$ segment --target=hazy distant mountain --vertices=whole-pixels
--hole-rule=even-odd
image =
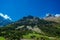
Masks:
[[[8,16],[1,13],[0,14],[0,27],[3,26],[7,25],[11,23],[12,23],[11,17],[10,19]]]

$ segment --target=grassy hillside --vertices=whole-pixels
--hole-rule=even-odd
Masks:
[[[0,40],[5,40],[5,38],[4,37],[0,37]]]

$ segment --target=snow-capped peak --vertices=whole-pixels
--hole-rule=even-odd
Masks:
[[[1,14],[0,12],[0,16],[4,18],[5,19],[13,20],[7,15],[2,13]]]

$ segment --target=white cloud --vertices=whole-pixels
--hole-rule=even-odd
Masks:
[[[60,14],[56,14],[55,17],[60,17]]]
[[[0,12],[0,16],[1,16],[5,19],[13,20],[7,15],[2,13],[1,14]]]

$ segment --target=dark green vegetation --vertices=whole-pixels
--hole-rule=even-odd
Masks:
[[[26,39],[30,39],[43,40],[60,40],[60,23],[58,23],[51,21],[47,21],[43,19],[39,19],[38,17],[29,16],[27,17],[23,17],[23,19],[19,20],[14,23],[8,25],[4,27],[1,27],[0,30],[0,36],[4,37],[5,38],[7,39],[5,40],[13,40],[17,39],[15,40]]]

